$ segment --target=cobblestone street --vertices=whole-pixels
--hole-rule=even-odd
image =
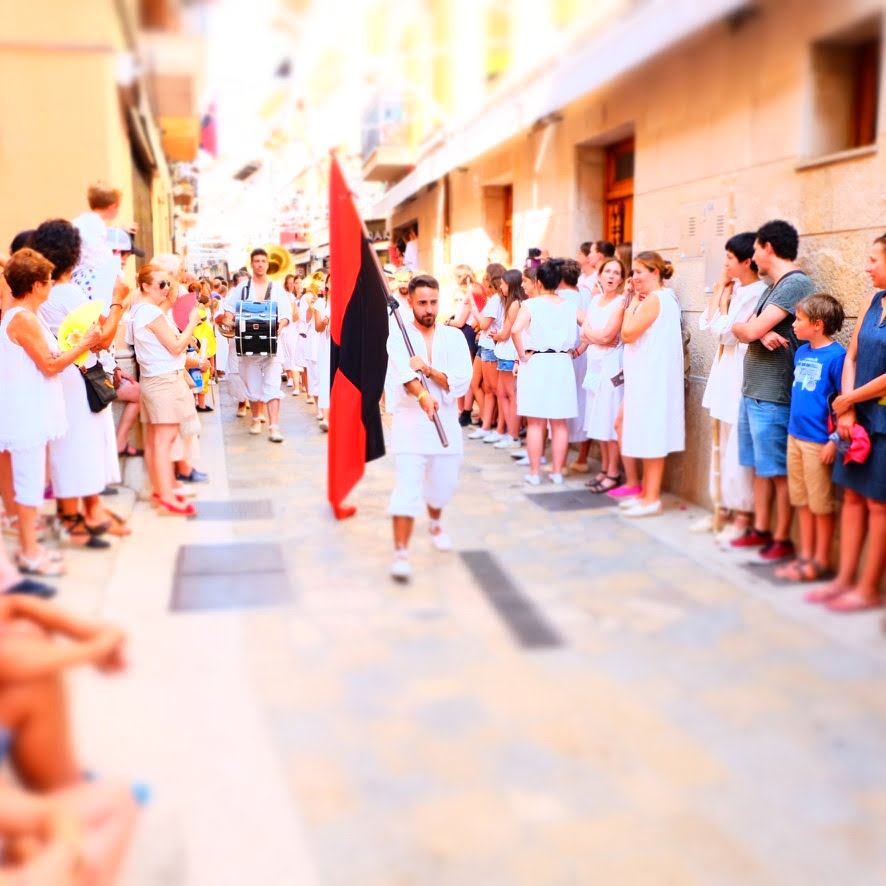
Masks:
[[[445,519],[457,548],[450,556],[433,551],[419,523],[414,544],[415,580],[403,587],[387,578],[390,544],[385,508],[391,478],[388,460],[372,463],[355,499],[359,516],[337,525],[325,505],[325,441],[303,399],[284,403],[284,446],[251,436],[229,406],[205,420],[203,444],[212,482],[201,490],[201,501],[240,503],[239,520],[162,521],[142,503],[135,508],[138,543],[123,544],[101,595],[77,579],[80,551],[61,599],[124,624],[131,633],[133,668],[113,683],[83,674],[77,686],[85,727],[83,750],[150,784],[153,795],[132,861],[132,883],[240,884],[541,883],[880,883],[886,875],[886,851],[878,824],[886,809],[884,654],[876,615],[839,619],[802,603],[800,591],[767,583],[759,570],[740,567],[748,556],[715,551],[713,541],[687,532],[700,513],[673,502],[662,519],[630,524],[610,508],[549,511],[527,498],[520,469],[490,447],[468,443],[461,490]],[[241,591],[278,584],[290,597],[283,605],[171,612],[170,589],[180,545],[241,544],[212,568],[215,573],[256,570],[229,583]],[[253,555],[268,544],[279,546],[287,579],[277,583],[272,562]]]

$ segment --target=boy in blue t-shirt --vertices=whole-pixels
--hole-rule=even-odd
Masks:
[[[830,570],[830,555],[834,525],[834,502],[831,469],[836,453],[836,445],[830,438],[828,425],[830,403],[842,387],[842,373],[846,350],[831,337],[843,327],[844,313],[841,303],[829,294],[814,294],[801,299],[795,306],[794,333],[803,344],[797,349],[794,360],[794,376],[788,426],[788,449],[787,454],[788,486],[791,504],[799,510],[800,532],[800,554],[798,559],[775,572],[777,576],[795,581],[816,581]],[[806,600],[818,603],[821,598],[811,591]]]

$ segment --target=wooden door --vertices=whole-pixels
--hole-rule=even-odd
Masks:
[[[504,187],[504,215],[502,244],[509,257],[509,267],[513,260],[513,185],[508,185]]]
[[[631,138],[609,146],[606,150],[604,201],[605,208],[604,229],[604,238],[615,244],[632,241],[633,233],[634,161],[635,139]]]

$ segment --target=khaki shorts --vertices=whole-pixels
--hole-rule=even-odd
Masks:
[[[788,435],[787,461],[788,485],[791,504],[795,507],[808,507],[813,514],[824,515],[833,513],[834,507],[832,472],[832,465],[823,465],[820,460],[820,455],[825,444],[803,441]]]
[[[196,417],[194,397],[184,375],[184,370],[151,377],[140,377],[141,421],[152,424],[180,424]]]

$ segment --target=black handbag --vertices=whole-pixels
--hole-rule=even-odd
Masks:
[[[86,387],[87,397],[90,409],[94,414],[102,411],[117,398],[117,393],[112,380],[99,362],[88,369],[80,368]]]

